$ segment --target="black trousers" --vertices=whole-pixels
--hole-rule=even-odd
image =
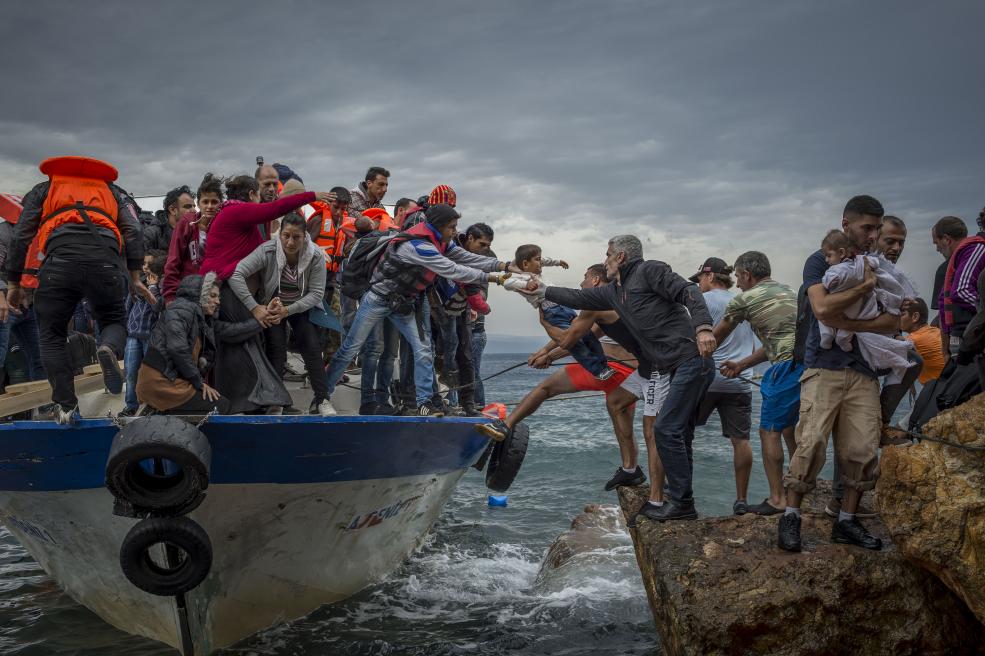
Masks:
[[[455,325],[458,341],[455,358],[459,373],[459,384],[465,386],[458,391],[459,405],[463,407],[475,405],[475,390],[474,383],[476,376],[472,355],[472,333],[467,321],[467,317],[463,314],[455,319]]]
[[[324,369],[320,335],[316,326],[309,321],[306,312],[290,315],[279,324],[268,327],[265,332],[267,356],[279,376],[284,377],[288,349],[287,326],[289,324],[305,364],[315,401],[327,400],[327,383]]]
[[[39,325],[40,346],[42,362],[52,389],[52,400],[67,411],[79,404],[74,389],[74,374],[67,347],[68,326],[77,305],[83,298],[88,299],[94,316],[99,325],[101,345],[110,346],[118,358],[123,358],[126,336],[126,321],[125,302],[129,287],[119,264],[74,261],[50,255],[45,259],[39,274],[39,285],[34,298],[34,306]]]
[[[203,398],[201,392],[196,392],[195,396],[185,403],[161,414],[176,415],[205,415],[215,410],[220,414],[229,414],[230,404],[229,400],[222,396],[215,401],[209,401]]]

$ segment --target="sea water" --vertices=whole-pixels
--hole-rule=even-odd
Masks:
[[[602,486],[619,464],[618,452],[602,397],[545,403],[529,421],[531,436],[525,463],[511,490],[507,507],[490,507],[483,474],[470,468],[421,549],[386,580],[339,604],[320,609],[305,618],[255,635],[222,653],[244,655],[376,654],[380,655],[527,654],[660,654],[660,648],[629,536],[607,541],[605,547],[560,569],[540,571],[543,558],[551,543],[589,503],[617,503],[615,492],[605,493]],[[0,653],[32,655],[148,655],[176,653],[158,643],[119,632],[67,597],[3,528],[0,526]],[[735,495],[731,443],[722,434],[716,414],[707,426],[698,428],[694,445],[695,495],[699,512],[704,515],[730,514]],[[515,402],[553,370],[541,371],[521,367],[486,382],[487,401]],[[753,470],[748,500],[755,504],[767,496],[757,432],[759,393],[753,388]],[[487,355],[482,363],[484,376],[525,360],[526,355]],[[642,418],[637,410],[637,437]],[[643,463],[646,452],[639,438]]]

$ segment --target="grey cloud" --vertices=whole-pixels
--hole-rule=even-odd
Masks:
[[[776,259],[785,278],[796,281],[801,262],[853,193],[872,193],[914,227],[905,262],[924,280],[939,261],[923,237],[933,220],[946,213],[972,219],[984,203],[981,110],[985,103],[979,43],[985,5],[973,2],[682,3],[621,0],[612,2],[381,3],[340,5],[298,1],[243,8],[243,3],[12,3],[0,28],[5,101],[0,107],[0,187],[20,192],[37,180],[36,162],[55,153],[84,152],[115,162],[127,189],[155,195],[178,183],[196,183],[207,169],[224,174],[251,170],[255,155],[289,163],[313,186],[353,185],[369,165],[382,164],[392,170],[390,198],[420,195],[439,182],[456,186],[466,219],[488,219],[505,245],[511,233],[549,236],[595,257],[591,240],[632,228],[648,238],[656,255],[688,270],[711,248],[730,253],[758,247]]]

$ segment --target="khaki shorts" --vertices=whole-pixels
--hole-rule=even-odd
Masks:
[[[800,417],[795,433],[797,447],[784,480],[785,487],[804,494],[814,488],[817,476],[825,462],[828,436],[834,433],[834,451],[845,485],[860,490],[868,490],[874,487],[881,428],[881,415],[878,380],[851,369],[832,370],[812,368],[805,370],[801,377],[800,404]]]

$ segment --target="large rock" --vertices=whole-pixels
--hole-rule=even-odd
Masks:
[[[790,554],[777,548],[777,517],[723,517],[661,524],[640,518],[631,533],[656,624],[666,653],[678,655],[737,654],[819,655],[824,654],[968,654],[982,653],[982,628],[960,600],[929,573],[908,563],[890,542],[880,553],[830,543],[831,521],[820,512],[805,511],[803,521],[804,553]],[[646,488],[620,488],[620,503],[627,514],[635,512],[646,498]],[[868,520],[869,528],[888,541],[888,532],[878,520]],[[813,506],[823,508],[820,498]]]
[[[585,507],[583,512],[574,518],[569,530],[559,535],[549,548],[542,565],[542,569],[558,569],[580,554],[585,554],[619,545],[627,542],[626,525],[618,506],[607,504],[590,504]]]
[[[985,623],[985,451],[972,451],[923,440],[917,445],[883,449],[880,478],[877,485],[880,512],[900,552],[912,562],[934,573],[969,606],[981,621]],[[985,393],[952,410],[942,413],[924,426],[925,435],[950,440],[969,447],[985,448]]]

